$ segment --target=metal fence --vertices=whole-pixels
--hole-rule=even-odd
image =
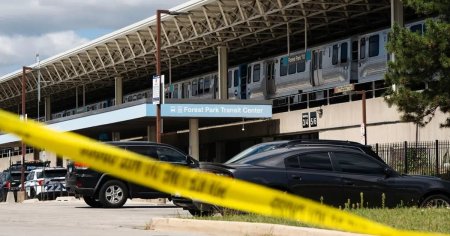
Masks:
[[[378,144],[372,145],[373,150],[390,166],[400,173],[409,174],[426,175],[439,176],[446,179],[450,179],[450,141],[440,141],[437,140],[433,141],[407,142]]]

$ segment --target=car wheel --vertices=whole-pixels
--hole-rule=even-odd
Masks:
[[[450,210],[450,198],[447,197],[447,196],[440,194],[436,194],[438,195],[432,195],[426,198],[420,205],[421,207],[430,208],[449,208]]]
[[[120,181],[116,180],[111,180],[109,181],[108,181],[102,186],[100,190],[99,197],[100,203],[104,206],[102,207],[111,208],[118,208],[123,206],[127,200],[128,195],[128,191],[124,183]]]
[[[213,215],[213,212],[207,211],[203,211],[192,209],[190,209],[188,210],[191,215],[199,217],[204,216],[209,216]]]
[[[97,200],[93,197],[85,196],[83,196],[83,200],[84,200],[86,204],[94,208],[98,208],[102,207],[102,204]]]

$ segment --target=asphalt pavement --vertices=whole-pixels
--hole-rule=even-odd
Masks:
[[[162,204],[143,200],[128,200],[124,207],[116,209],[93,208],[86,205],[84,201],[73,198],[63,198],[63,201],[48,201],[40,202],[35,199],[26,201],[22,203],[0,203],[0,236],[25,236],[34,235],[57,236],[97,236],[101,235],[116,236],[216,236],[281,236],[292,235],[339,236],[356,235],[351,233],[300,227],[255,223],[215,221],[193,220],[188,212],[169,203]]]

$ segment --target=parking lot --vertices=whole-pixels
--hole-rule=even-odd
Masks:
[[[172,217],[189,216],[188,212],[169,204],[160,205],[142,201],[128,201],[123,208],[117,209],[111,209],[93,208],[89,207],[81,200],[73,200],[71,201],[53,201],[17,203],[16,204],[6,203],[0,203],[0,235],[44,235],[48,236],[65,235],[110,235],[108,236],[139,235],[177,236],[186,235],[195,235],[182,232],[161,232],[145,230],[146,225],[150,222],[153,217]]]

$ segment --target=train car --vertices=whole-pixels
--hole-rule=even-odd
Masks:
[[[270,57],[260,60],[229,67],[228,71],[227,82],[228,99],[247,99],[260,100],[264,99],[275,100],[291,96],[297,98],[298,102],[303,99],[304,92],[315,92],[316,99],[327,96],[323,91],[339,86],[351,83],[365,83],[383,80],[387,67],[389,56],[385,48],[388,38],[389,28],[350,37],[311,47],[306,50],[299,50],[287,54]],[[211,72],[178,81],[170,85],[165,86],[164,93],[166,98],[181,99],[214,99],[218,97],[218,72]],[[115,104],[114,99],[108,99],[81,108],[69,110],[52,114],[53,119],[71,115],[82,112],[106,108]],[[148,89],[122,96],[124,103],[152,97],[152,90]],[[406,25],[411,31],[423,34],[426,29],[423,20]]]
[[[387,68],[388,54],[385,48],[389,31],[388,29],[379,31],[358,36],[352,38],[352,60],[353,64],[352,71],[352,79],[360,83],[370,82],[384,79],[384,75]]]

